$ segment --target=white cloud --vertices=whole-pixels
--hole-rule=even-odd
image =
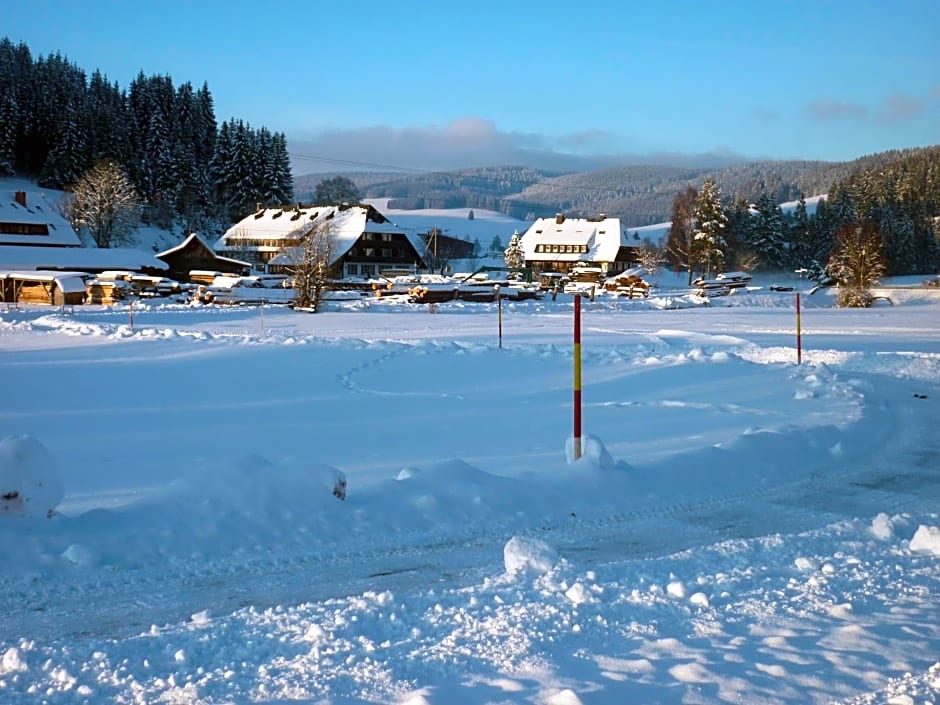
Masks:
[[[809,104],[806,109],[809,116],[816,121],[824,122],[841,121],[851,119],[862,120],[868,117],[868,109],[861,104],[830,98],[821,98]]]
[[[650,163],[709,166],[742,161],[742,157],[723,149],[703,154],[658,153],[627,154],[616,151],[616,137],[600,129],[588,129],[580,132],[555,136],[500,130],[493,121],[480,117],[465,117],[446,124],[402,127],[376,126],[357,128],[333,128],[313,134],[289,134],[289,146],[295,174],[330,171],[365,170],[435,171],[488,166],[518,165],[557,171],[582,171],[632,163]]]
[[[899,93],[894,93],[886,98],[882,106],[880,117],[880,121],[884,124],[894,124],[919,115],[924,112],[925,107],[923,101],[919,98]]]

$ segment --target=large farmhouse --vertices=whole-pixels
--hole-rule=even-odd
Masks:
[[[44,247],[79,247],[81,243],[79,237],[66,218],[57,211],[53,204],[46,200],[41,192],[19,190],[2,193],[0,199],[0,245]]]
[[[47,200],[43,192],[30,190],[0,192],[0,270],[19,271],[37,271],[41,270],[95,273],[115,269],[139,271],[151,274],[163,274],[168,267],[149,253],[133,248],[105,248],[83,247],[79,237],[67,219],[61,214],[53,201]]]
[[[636,261],[636,245],[630,243],[627,232],[621,225],[620,219],[607,217],[603,214],[596,218],[570,218],[558,213],[554,218],[542,218],[535,221],[521,237],[526,266],[538,271],[567,272],[577,264],[600,268],[607,275],[616,274],[634,265]]]
[[[306,206],[298,205],[289,207],[261,208],[234,225],[215,243],[214,248],[219,254],[250,263],[256,270],[274,273],[289,273],[297,262],[304,239],[315,231],[327,234],[333,241],[331,265],[337,278],[356,276],[372,277],[386,270],[413,269],[421,264],[425,245],[419,237],[395,225],[370,205]]]

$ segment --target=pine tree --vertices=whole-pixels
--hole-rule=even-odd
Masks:
[[[209,170],[210,181],[213,186],[213,197],[217,211],[229,219],[233,195],[232,188],[229,182],[228,168],[233,156],[233,141],[231,124],[225,120],[222,124],[214,144],[214,151]]]
[[[794,269],[804,269],[811,262],[810,245],[811,241],[810,226],[806,202],[802,193],[789,223],[790,243],[789,259],[787,266]]]
[[[871,305],[873,298],[870,289],[885,274],[884,243],[876,226],[871,223],[849,223],[839,228],[836,235],[837,246],[827,266],[827,274],[839,284],[838,305],[845,307],[866,307]]]
[[[15,96],[11,85],[8,90],[0,84],[0,176],[11,176],[15,173],[16,155],[16,128],[18,121],[18,114]]]
[[[272,161],[273,167],[272,177],[273,181],[273,197],[276,202],[283,203],[290,203],[294,201],[293,190],[293,179],[286,139],[284,133],[275,133],[273,137],[273,148],[274,152]],[[360,200],[357,195],[356,202]]]
[[[3,38],[0,42],[0,176],[12,176],[16,170],[16,149],[18,129],[20,118],[16,87],[16,50],[9,38]]]
[[[511,237],[508,246],[504,252],[504,261],[507,268],[514,269],[522,269],[525,265],[525,256],[521,238],[517,230]]]
[[[351,180],[342,176],[338,176],[321,180],[315,187],[315,205],[338,205],[344,203],[357,203],[362,199],[359,190]]]
[[[787,260],[785,223],[781,209],[774,197],[765,192],[758,200],[756,207],[756,213],[751,217],[746,243],[748,248],[758,259],[762,268],[775,270],[783,268],[784,264]]]
[[[740,197],[726,207],[725,212],[727,222],[725,238],[727,242],[727,246],[725,262],[727,267],[734,270],[745,270],[749,268],[746,264],[747,256],[746,245],[748,230],[751,218],[750,205],[746,199]]]
[[[727,249],[726,233],[728,220],[721,202],[721,192],[716,183],[711,179],[706,179],[696,201],[693,215],[694,221],[693,236],[705,267],[705,276],[708,277],[712,271],[718,271],[723,263]]]
[[[876,224],[885,242],[885,249],[887,273],[893,275],[913,274],[917,273],[920,255],[917,250],[916,231],[914,223],[898,202],[892,201],[878,207],[873,215],[872,222]]]

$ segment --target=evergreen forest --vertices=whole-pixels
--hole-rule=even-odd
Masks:
[[[98,162],[109,159],[121,167],[133,183],[143,207],[143,221],[167,229],[178,223],[186,232],[212,230],[214,225],[236,221],[254,209],[256,204],[285,204],[293,201],[293,185],[285,134],[256,128],[235,117],[218,124],[208,85],[175,84],[170,76],[139,74],[125,90],[96,69],[89,78],[84,71],[58,53],[34,58],[27,45],[0,39],[0,176],[24,175],[49,188],[68,189]]]

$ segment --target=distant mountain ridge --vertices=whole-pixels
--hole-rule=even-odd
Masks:
[[[664,222],[669,220],[675,195],[690,185],[699,187],[708,176],[715,180],[725,197],[746,199],[753,202],[766,192],[779,203],[828,192],[834,183],[845,180],[854,172],[889,163],[901,154],[901,149],[843,162],[793,160],[749,162],[716,169],[692,167],[649,165],[632,165],[568,174],[524,167],[486,167],[447,172],[408,174],[381,172],[344,172],[306,175],[295,179],[294,190],[299,200],[310,199],[319,180],[338,175],[350,178],[366,198],[390,198],[389,207],[399,209],[448,208],[482,208],[503,213],[522,220],[530,220],[563,212],[572,216],[593,216],[603,213],[621,218],[628,228]]]

